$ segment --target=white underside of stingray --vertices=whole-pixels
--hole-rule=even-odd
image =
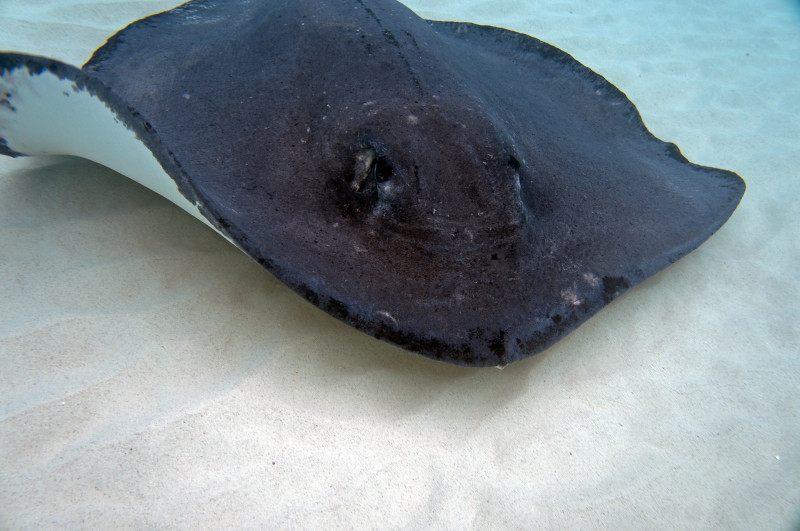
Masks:
[[[67,79],[46,70],[32,76],[26,68],[15,68],[4,72],[0,80],[0,128],[8,148],[15,152],[26,155],[71,155],[86,158],[119,172],[171,201],[234,243],[211,224],[201,212],[198,204],[190,201],[181,194],[175,182],[165,171],[148,148],[101,99]]]

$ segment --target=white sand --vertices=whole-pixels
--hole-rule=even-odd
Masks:
[[[69,158],[0,159],[0,528],[53,527],[246,527],[664,528],[777,529],[800,525],[800,327],[798,323],[800,244],[800,13],[790,0],[637,1],[525,0],[414,0],[407,3],[424,16],[507,26],[559,45],[628,93],[657,137],[676,142],[693,162],[737,170],[749,182],[744,201],[729,223],[699,250],[627,294],[549,351],[501,371],[460,369],[428,361],[359,334],[305,303],[208,228],[156,195],[97,165]],[[171,1],[1,0],[0,48],[43,54],[80,64],[114,31],[135,18],[173,6]]]

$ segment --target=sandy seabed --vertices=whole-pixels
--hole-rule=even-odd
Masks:
[[[0,527],[334,527],[790,529],[800,525],[800,169],[800,8],[790,0],[637,1],[525,0],[414,0],[406,3],[426,18],[465,20],[511,28],[553,43],[609,79],[633,100],[654,135],[677,144],[692,162],[735,170],[749,183],[744,200],[729,222],[697,251],[634,289],[548,351],[500,371],[463,369],[428,361],[362,335],[313,308],[205,226],[161,198],[110,170],[77,158],[51,157],[0,161]],[[176,5],[169,1],[1,0],[0,49],[30,52],[81,65],[110,34],[135,19]]]

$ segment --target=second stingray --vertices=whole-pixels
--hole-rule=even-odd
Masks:
[[[0,56],[0,154],[64,153],[88,157],[144,183],[203,220],[312,303],[364,332],[434,359],[470,366],[503,365],[526,357],[554,343],[624,291],[696,248],[727,220],[744,194],[745,184],[735,173],[689,163],[674,146],[649,134],[635,108],[620,90],[567,54],[537,39],[499,28],[423,20],[395,0],[197,1],[136,22],[116,34],[80,69],[52,60],[8,52]]]

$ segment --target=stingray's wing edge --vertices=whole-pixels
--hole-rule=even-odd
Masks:
[[[613,97],[616,103],[624,109],[629,122],[634,125],[647,137],[662,144],[668,155],[676,160],[707,172],[720,179],[724,186],[731,189],[737,206],[746,191],[746,182],[737,174],[728,170],[696,164],[688,160],[674,143],[665,141],[655,136],[646,126],[637,108],[624,92],[604,77],[582,63],[566,52],[557,47],[529,35],[499,27],[465,22],[426,20],[439,34],[445,37],[455,37],[479,46],[486,46],[488,42],[502,43],[507,49],[506,53],[528,53],[567,65],[582,76],[585,80],[606,93],[608,97]],[[492,48],[495,53],[500,53],[500,45]],[[725,220],[734,212],[732,208]],[[713,230],[715,231],[722,225],[724,221]]]
[[[48,58],[23,54],[2,52],[0,56],[0,154],[15,157],[25,155],[71,155],[88,159],[113,169],[161,195],[208,225],[235,244],[213,221],[197,198],[185,175],[145,118],[115,95],[112,90],[90,75],[74,66]]]

